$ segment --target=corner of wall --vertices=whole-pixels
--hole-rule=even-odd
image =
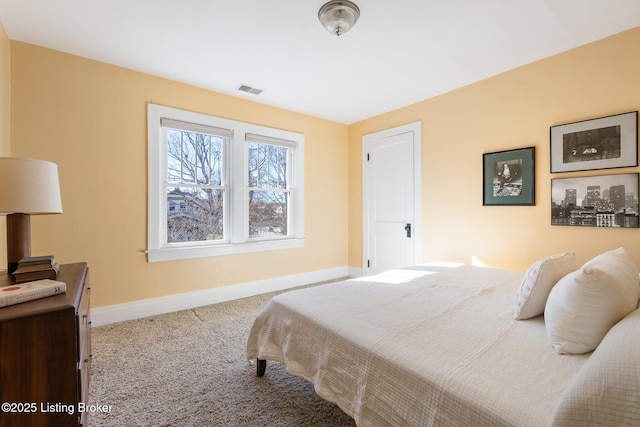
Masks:
[[[11,56],[11,43],[2,25],[0,23],[0,156],[9,156],[11,153]],[[0,270],[6,266],[6,245],[1,243],[6,241],[6,221],[4,215],[0,221]]]

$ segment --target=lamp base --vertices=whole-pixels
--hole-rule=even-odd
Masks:
[[[13,213],[8,215],[6,220],[7,236],[7,251],[8,273],[11,274],[18,268],[18,262],[23,258],[31,255],[30,234],[30,214]]]

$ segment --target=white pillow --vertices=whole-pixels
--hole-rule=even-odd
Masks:
[[[570,382],[557,403],[550,426],[640,426],[640,364],[637,359],[640,352],[640,310],[635,310],[611,328],[598,347]]]
[[[514,317],[517,321],[531,318],[540,315],[544,312],[546,302],[552,287],[563,277],[577,269],[576,256],[574,252],[567,252],[540,259],[530,267],[526,273],[521,285],[513,307],[514,311]]]
[[[562,278],[551,290],[545,308],[545,323],[548,337],[555,351],[560,354],[578,354],[587,353],[595,349],[613,325],[638,307],[638,301],[640,297],[640,287],[637,267],[624,248],[620,248],[599,255],[583,265],[582,268]]]

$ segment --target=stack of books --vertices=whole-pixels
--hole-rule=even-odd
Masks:
[[[56,279],[59,271],[59,265],[55,260],[53,255],[46,256],[28,257],[21,259],[18,263],[18,268],[12,273],[17,283],[21,283],[44,279]]]

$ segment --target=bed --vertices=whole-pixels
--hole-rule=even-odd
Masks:
[[[377,275],[291,291],[274,297],[256,318],[247,340],[247,359],[256,360],[258,376],[264,375],[267,360],[284,362],[288,372],[312,382],[319,397],[335,403],[361,426],[517,426],[622,425],[640,425],[640,312],[637,308],[640,291],[637,268],[634,284],[628,286],[632,300],[622,320],[617,319],[593,351],[564,355],[554,343],[544,316],[535,315],[525,320],[514,320],[514,299],[522,289],[534,266],[526,273],[456,264],[431,264],[390,271]],[[550,299],[553,286],[567,271],[555,272],[557,277],[542,277],[538,268],[538,276],[554,282],[542,295],[529,295],[530,299]]]

